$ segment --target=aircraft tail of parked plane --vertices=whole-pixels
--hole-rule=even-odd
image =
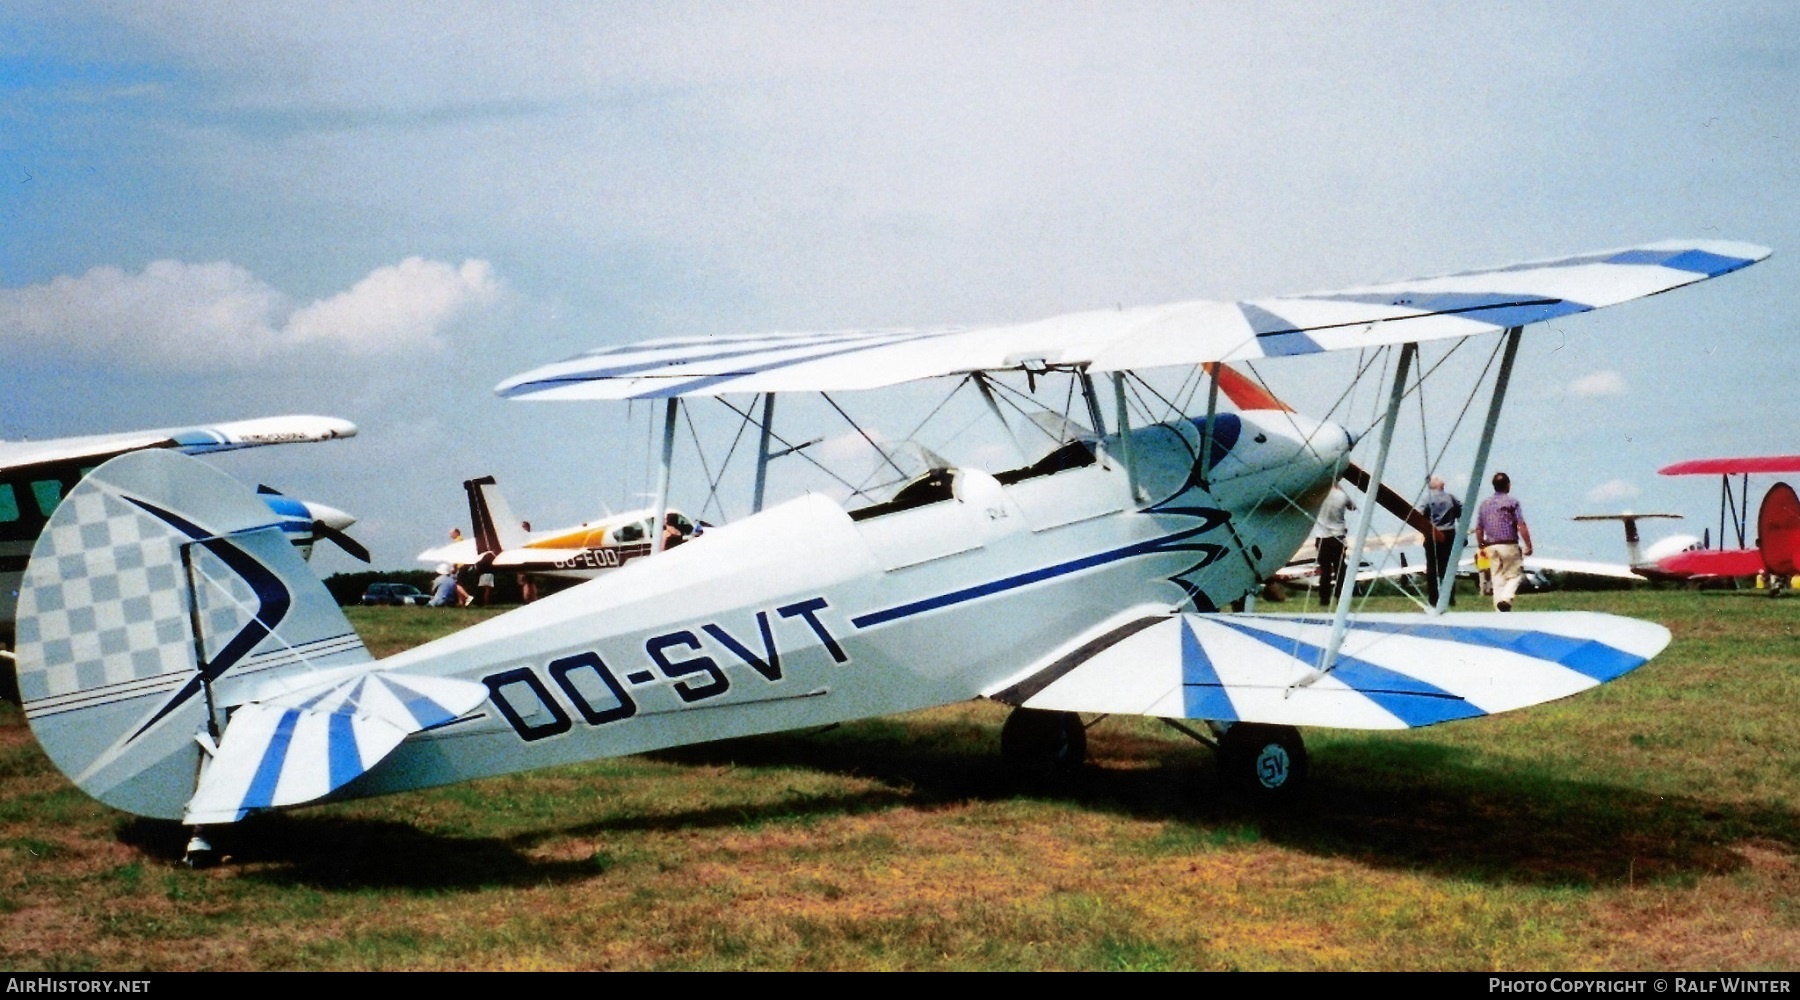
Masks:
[[[657,511],[650,509],[631,510],[564,528],[528,532],[514,515],[492,475],[464,481],[474,536],[421,552],[417,558],[423,563],[462,566],[484,565],[497,570],[574,581],[587,580],[612,571],[653,552],[656,535],[651,529]],[[672,518],[685,539],[699,528],[679,511],[667,511]]]
[[[528,533],[513,513],[498,489],[494,476],[486,476],[464,482],[464,488],[468,494],[473,534],[478,553],[498,554],[505,550],[518,548],[528,544]]]

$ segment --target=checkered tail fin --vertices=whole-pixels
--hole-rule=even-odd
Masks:
[[[283,534],[278,518],[250,489],[198,460],[164,450],[143,450],[116,457],[86,476],[57,507],[34,549],[19,595],[17,650],[20,699],[31,728],[51,760],[81,789],[110,806],[143,816],[181,819],[201,779],[203,763],[239,707],[366,671],[372,659],[330,595]]]

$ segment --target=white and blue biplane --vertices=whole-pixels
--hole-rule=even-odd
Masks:
[[[1653,623],[1594,613],[1352,613],[1350,588],[1319,614],[1233,612],[1303,544],[1329,487],[1351,468],[1352,434],[1339,424],[1281,409],[1220,409],[1216,373],[1203,410],[1133,426],[1126,379],[1135,371],[1355,350],[1391,352],[1393,374],[1368,476],[1380,483],[1408,370],[1421,342],[1499,333],[1500,364],[1470,481],[1480,481],[1522,327],[1722,276],[1767,257],[1766,248],[1722,241],[1674,241],[1411,281],[1248,302],[1200,302],[1075,314],[1020,325],[672,339],[598,350],[506,380],[495,391],[516,400],[657,400],[664,426],[657,511],[666,509],[675,427],[684,400],[754,393],[762,402],[755,510],[689,543],[377,662],[252,493],[200,462],[163,452],[123,455],[90,474],[57,509],[31,560],[20,602],[20,683],[29,724],[49,756],[76,785],[113,808],[191,825],[190,863],[211,853],[204,829],[280,808],[399,792],[565,763],[840,722],[984,697],[1012,707],[1001,734],[1001,757],[1029,771],[1054,774],[1084,760],[1086,716],[1120,713],[1161,718],[1216,750],[1222,777],[1260,795],[1291,795],[1308,770],[1299,726],[1394,730],[1489,715],[1571,696],[1633,670],[1666,647],[1669,631]],[[944,376],[987,381],[1022,374],[1031,381],[1065,375],[1089,422],[1026,466],[1000,470],[931,466],[882,501],[853,509],[818,492],[763,506],[775,394],[869,389]],[[1375,504],[1357,512],[1348,562],[1357,566]]]

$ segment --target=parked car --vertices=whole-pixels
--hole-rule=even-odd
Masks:
[[[378,582],[369,585],[360,600],[364,606],[388,605],[395,606],[425,606],[428,602],[430,597],[411,584],[395,582]]]

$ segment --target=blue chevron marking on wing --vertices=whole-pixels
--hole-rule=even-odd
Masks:
[[[1324,348],[1316,341],[1305,334],[1299,326],[1267,310],[1249,303],[1239,302],[1238,307],[1258,339],[1258,344],[1267,356],[1290,356],[1322,352]]]
[[[1329,676],[1367,698],[1411,727],[1424,726],[1457,719],[1477,717],[1487,714],[1459,696],[1418,679],[1354,657],[1340,655]],[[1218,622],[1305,662],[1322,662],[1325,649],[1296,639],[1231,621]]]
[[[1182,640],[1181,655],[1184,713],[1187,718],[1235,721],[1238,715],[1211,661],[1193,630],[1192,624],[1184,621],[1182,625]]]

